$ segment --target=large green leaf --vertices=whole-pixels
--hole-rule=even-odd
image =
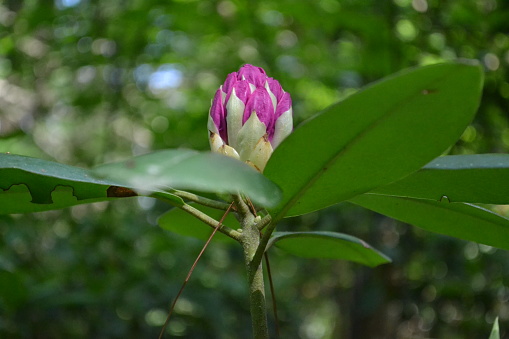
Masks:
[[[158,223],[160,227],[164,229],[180,235],[196,238],[204,241],[208,239],[213,229],[195,217],[184,211],[178,208],[174,208],[158,218]],[[224,211],[192,204],[192,206],[218,221],[219,221],[225,212]],[[239,228],[239,223],[231,212],[227,216],[222,224],[233,229]],[[215,240],[232,243],[236,241],[219,232],[217,232],[214,237]]]
[[[170,189],[179,189],[218,193],[236,193],[240,192],[248,196],[252,201],[261,206],[270,207],[278,203],[281,197],[281,191],[277,186],[261,174],[249,166],[235,159],[214,153],[180,149],[174,150],[164,150],[136,157],[120,162],[100,166],[93,171],[100,177],[110,178],[120,182],[141,192],[146,192]]]
[[[349,201],[366,208],[412,225],[434,232],[480,243],[504,249],[509,249],[509,220],[488,210],[475,205],[460,203],[451,203],[444,199],[440,201],[368,194],[363,194],[349,200]]]
[[[483,154],[481,155],[458,155],[439,157],[428,164],[420,170],[405,178],[389,185],[380,187],[370,193],[437,200],[446,199],[451,202],[461,202],[495,204],[509,204],[509,154]]]
[[[67,207],[79,204],[108,200],[117,197],[132,196],[134,192],[117,187],[118,183],[111,180],[99,180],[93,177],[88,170],[44,160],[18,155],[1,153],[0,158],[0,214],[23,213],[43,211]]]
[[[264,174],[283,189],[283,200],[272,212],[276,220],[284,216],[299,215],[326,207],[401,178],[417,170],[436,157],[457,140],[472,118],[478,106],[481,93],[483,72],[479,66],[458,63],[436,65],[405,71],[375,84],[331,107],[296,129],[275,151],[268,163]]]
[[[308,258],[331,259],[338,259],[351,261],[372,267],[391,262],[390,259],[363,241],[359,239],[349,235],[333,232],[320,231],[322,232],[275,232],[269,242],[267,248],[273,245],[287,252],[300,257]]]

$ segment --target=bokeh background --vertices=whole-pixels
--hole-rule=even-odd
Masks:
[[[0,151],[28,155],[88,168],[98,164],[165,148],[185,147],[205,150],[208,146],[206,123],[211,97],[226,75],[248,62],[262,67],[292,94],[296,124],[370,83],[407,67],[466,58],[480,60],[487,75],[479,114],[449,154],[509,152],[509,2],[501,0],[360,0],[252,1],[232,0],[210,1],[184,0],[5,0],[0,3]],[[161,230],[155,220],[169,208],[153,200],[132,198],[119,201],[77,206],[66,210],[0,217],[0,338],[156,338],[170,305],[203,243]],[[502,334],[509,333],[509,257],[508,252],[423,231],[351,205],[344,204],[281,223],[279,230],[333,230],[358,236],[394,259],[392,264],[373,269],[346,262],[297,259],[275,250],[270,253],[283,338],[403,339],[418,338],[487,338],[496,315],[500,317]],[[207,250],[177,306],[166,337],[197,338],[249,338],[251,330],[241,250],[214,242]],[[507,213],[507,208],[495,207],[501,213]]]

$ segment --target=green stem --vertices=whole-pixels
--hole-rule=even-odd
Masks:
[[[256,225],[259,231],[262,231],[265,227],[266,226],[270,223],[272,219],[270,215],[268,214],[259,221]]]
[[[258,339],[269,339],[268,331],[266,305],[262,265],[260,265],[253,270],[248,269],[248,273],[250,290],[250,308],[253,330],[253,338]],[[249,266],[249,262],[245,263]]]
[[[186,204],[180,207],[181,209],[189,213],[202,221],[208,225],[213,228],[218,228],[219,222],[206,214],[191,206]],[[241,233],[226,226],[221,224],[218,229],[218,231],[240,242]]]
[[[271,219],[266,216],[262,219],[262,223],[267,217],[268,221],[268,225],[259,242],[256,252],[253,256],[252,261],[252,265],[254,266],[261,265],[262,259],[266,249],[271,236],[276,226],[276,221]]]
[[[189,192],[177,190],[176,190],[169,192],[172,194],[182,198],[188,200],[195,202],[204,206],[222,210],[226,210],[229,208],[229,204],[211,199],[206,198]]]
[[[266,306],[264,283],[262,262],[254,266],[252,261],[254,256],[257,251],[260,241],[260,232],[257,226],[256,218],[245,203],[240,196],[236,196],[234,199],[241,222],[242,230],[241,241],[244,251],[244,255],[248,278],[250,301],[250,308],[253,330],[253,335],[254,339],[269,339],[268,330]]]
[[[215,229],[217,227],[218,231],[238,241],[242,240],[241,239],[241,233],[226,226],[221,224],[219,227],[218,226],[220,224],[217,220],[202,212],[192,206],[185,203],[177,203],[173,200],[167,197],[163,194],[158,194],[154,193],[152,196],[171,205],[179,208],[192,215],[206,224]]]
[[[269,339],[265,294],[263,271],[262,263],[256,257],[261,250],[262,256],[266,246],[263,243],[260,232],[266,225],[272,226],[269,214],[262,219],[255,216],[256,211],[252,211],[240,195],[233,195],[237,215],[242,227],[242,233],[222,225],[214,219],[190,205],[187,204],[182,200],[172,198],[161,193],[154,193],[152,196],[181,209],[194,216],[205,223],[241,243],[244,250],[244,255],[248,278],[250,301],[250,311],[251,315],[254,339]],[[198,197],[201,202],[210,203],[212,200],[197,196],[193,197],[191,193],[174,191],[171,194],[178,197],[195,201]],[[272,234],[273,227],[267,231]],[[217,208],[222,209],[222,206],[216,204]],[[261,244],[264,249],[259,249]]]

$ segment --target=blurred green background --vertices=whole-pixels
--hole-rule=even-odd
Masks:
[[[207,115],[212,95],[228,74],[247,62],[262,67],[293,96],[296,125],[325,107],[358,90],[362,86],[407,67],[466,58],[479,60],[485,67],[486,81],[482,103],[475,121],[451,150],[451,154],[507,152],[509,148],[509,2],[501,0],[356,0],[258,1],[68,0],[6,0],[0,3],[0,151],[28,155],[86,168],[158,149],[183,147],[207,150]],[[66,210],[0,217],[0,338],[156,338],[171,303],[203,243],[166,232],[156,225],[157,217],[169,208],[150,199],[133,199],[78,206]],[[494,318],[500,316],[502,334],[509,332],[509,257],[508,252],[423,231],[345,203],[318,213],[283,221],[278,230],[333,230],[358,236],[393,258],[394,263],[371,270],[353,263],[297,259],[273,249],[271,257],[283,338],[403,339],[418,338],[487,338]],[[207,250],[177,306],[166,337],[199,338],[249,338],[251,329],[241,249],[214,242]],[[508,208],[498,207],[499,213],[508,214]]]

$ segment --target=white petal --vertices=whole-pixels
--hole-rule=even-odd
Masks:
[[[245,105],[242,100],[238,98],[235,92],[235,88],[234,88],[228,101],[226,105],[227,114],[226,118],[227,122],[228,144],[234,148],[238,148],[237,137],[239,132],[242,127],[242,121]]]
[[[256,113],[254,111],[250,117],[239,131],[237,141],[238,147],[236,148],[240,156],[240,159],[243,161],[249,160],[249,156],[254,149],[260,138],[262,138],[266,133],[266,128],[265,124],[260,121]]]
[[[265,88],[269,94],[272,100],[272,102],[274,110],[274,112],[277,106],[277,99],[275,95],[274,95],[270,89],[268,82],[267,80],[265,83]]]
[[[219,152],[220,146],[221,148],[224,144],[224,142],[222,139],[219,135],[219,134],[212,132],[210,132],[209,139],[210,147],[213,152]]]
[[[275,126],[275,130],[273,138],[271,143],[274,149],[292,132],[293,128],[293,123],[292,108],[282,114],[277,120]]]
[[[235,149],[225,144],[218,149],[218,153],[231,157],[236,159],[240,159],[239,155]]]
[[[261,138],[260,138],[249,158],[247,162],[254,166],[258,171],[263,172],[268,160],[272,154],[273,150],[272,146],[265,135]]]

